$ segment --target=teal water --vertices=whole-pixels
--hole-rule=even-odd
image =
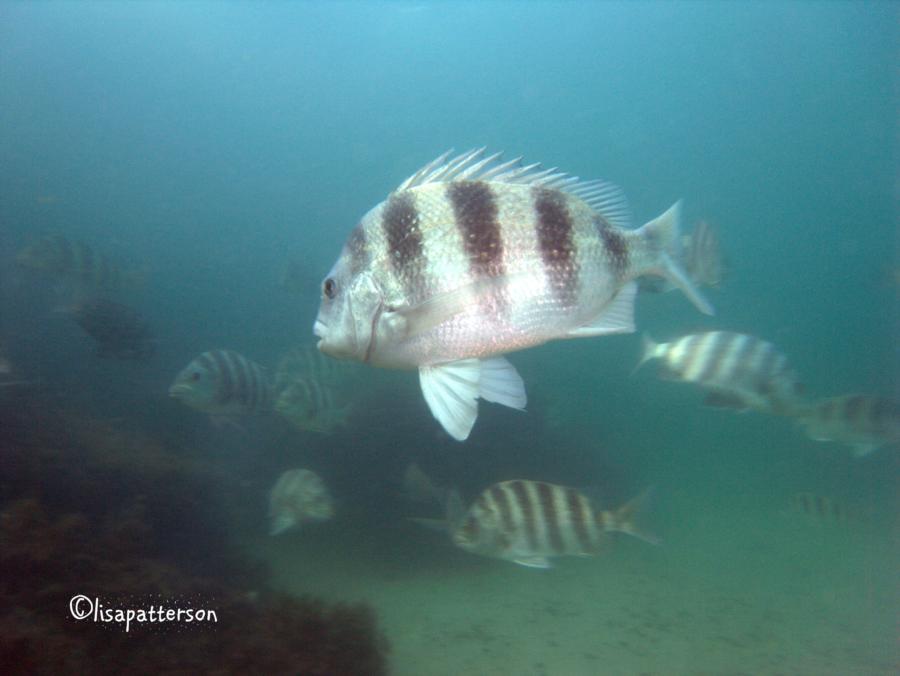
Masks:
[[[786,353],[814,398],[860,391],[898,399],[897,77],[898,17],[894,3],[509,3],[64,3],[0,4],[0,351],[22,377],[44,383],[58,405],[146,433],[245,482],[234,538],[271,567],[273,585],[288,592],[373,602],[393,647],[392,666],[396,674],[894,673],[897,668],[897,448],[854,460],[845,446],[813,442],[788,419],[707,409],[696,387],[660,380],[652,363],[631,374],[641,352],[639,335],[559,342],[511,355],[531,398],[526,415],[484,404],[471,438],[461,445],[447,438],[425,408],[415,374],[358,371],[357,409],[347,425],[328,436],[295,429],[276,417],[247,421],[239,432],[222,430],[165,395],[173,376],[201,351],[230,348],[272,368],[289,348],[311,343],[321,281],[357,220],[404,178],[448,148],[484,147],[623,186],[639,224],[683,198],[687,225],[705,218],[718,228],[728,265],[724,284],[708,293],[718,313],[703,317],[678,293],[639,296],[637,330],[663,340],[698,330],[725,329],[761,336]],[[584,487],[611,507],[654,485],[646,519],[665,541],[659,548],[619,536],[599,559],[560,559],[551,571],[531,570],[457,551],[444,537],[406,523],[405,516],[437,516],[439,511],[399,497],[402,470],[411,460],[470,499],[493,482],[521,477]],[[66,284],[20,270],[13,259],[22,246],[48,231],[84,240],[118,260],[146,271],[147,284],[122,298],[145,316],[160,339],[155,359],[143,365],[98,360],[89,339],[53,310],[72,299]],[[323,475],[338,503],[335,521],[266,540],[266,493],[282,470],[306,466]],[[790,513],[790,497],[805,491],[863,511],[861,520],[843,525]],[[289,263],[301,271],[299,293],[279,285]],[[15,407],[17,394],[3,393],[2,405]]]

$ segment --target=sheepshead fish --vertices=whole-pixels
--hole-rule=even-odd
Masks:
[[[637,277],[647,274],[663,275],[683,290],[702,312],[713,312],[681,267],[680,202],[640,229],[629,229],[628,208],[621,190],[603,182],[584,182],[556,171],[514,161],[498,163],[499,154],[485,157],[483,148],[450,158],[447,152],[411,176],[363,218],[351,233],[336,263],[322,283],[322,300],[314,328],[320,350],[336,358],[362,361],[377,367],[418,369],[424,397],[433,415],[454,439],[466,440],[477,417],[477,398],[522,410],[527,400],[521,377],[502,355],[557,339],[596,336],[634,331],[633,308]]]
[[[854,456],[862,457],[884,446],[900,446],[900,403],[881,397],[858,394],[851,394],[818,401],[798,418],[810,438],[819,441],[830,441],[850,445]]]
[[[264,367],[231,350],[211,350],[203,353],[193,360],[178,374],[169,390],[170,395],[188,406],[215,416],[245,415],[268,412],[272,407],[272,385]]]
[[[710,390],[705,400],[707,405],[744,411],[750,409],[782,415],[794,415],[806,407],[801,397],[802,387],[787,359],[775,346],[754,336],[726,331],[712,331],[684,336],[671,342],[658,344],[645,336],[643,355],[638,366],[651,359],[661,359],[663,377],[695,383]]]
[[[71,240],[61,234],[50,234],[42,237],[22,249],[16,256],[17,264],[35,270],[49,277],[60,279],[67,279],[88,290],[100,289],[110,291],[140,287],[143,282],[144,275],[141,271],[124,268],[91,245],[79,240]]]
[[[633,519],[645,498],[646,492],[613,511],[596,510],[587,497],[574,488],[539,481],[511,480],[495,484],[484,491],[464,513],[459,495],[453,492],[448,502],[447,515],[452,541],[460,548],[480,555],[507,560],[529,567],[550,568],[548,558],[571,555],[586,556],[599,554],[610,530],[624,532],[654,543],[659,542],[656,538],[637,529]]]
[[[310,521],[322,521],[330,519],[335,514],[332,498],[323,480],[314,472],[304,469],[295,469],[283,472],[270,492],[270,535],[277,535]]]

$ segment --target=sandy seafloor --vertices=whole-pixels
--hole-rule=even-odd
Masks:
[[[368,601],[374,605],[390,644],[393,673],[404,676],[432,676],[472,674],[570,675],[623,674],[776,674],[845,675],[898,673],[896,537],[874,523],[831,524],[769,508],[755,495],[723,499],[674,496],[659,523],[666,542],[658,547],[619,534],[600,558],[558,558],[552,570],[536,570],[456,551],[442,535],[408,523],[374,530],[354,521],[342,520],[249,544],[271,566],[275,586],[296,594],[311,593],[331,599]]]

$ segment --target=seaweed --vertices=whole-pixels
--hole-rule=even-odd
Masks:
[[[313,597],[292,598],[267,589],[266,570],[240,552],[229,529],[240,508],[229,509],[225,497],[240,489],[236,479],[200,462],[189,460],[135,431],[127,431],[68,412],[50,410],[39,402],[20,401],[21,405],[0,409],[0,602],[0,670],[3,674],[114,672],[171,674],[178,673],[282,673],[337,676],[386,673],[387,643],[379,631],[374,610],[365,604],[331,604]],[[114,623],[75,620],[69,612],[69,599],[78,594],[99,598],[106,608],[191,607],[215,610],[216,623],[143,623],[132,625],[129,632]]]

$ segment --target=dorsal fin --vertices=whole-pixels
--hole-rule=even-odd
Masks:
[[[452,150],[446,152],[424,166],[400,184],[395,192],[429,184],[466,180],[474,180],[536,186],[554,189],[576,196],[582,200],[614,226],[628,228],[632,225],[631,212],[623,191],[616,185],[600,180],[585,181],[554,168],[543,169],[539,163],[523,165],[521,156],[501,163],[502,152],[486,155],[486,148],[482,147],[452,157]]]

